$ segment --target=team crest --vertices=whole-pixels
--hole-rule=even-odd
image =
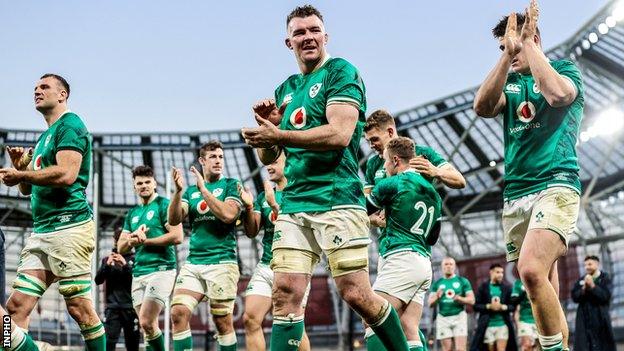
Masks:
[[[44,144],[44,148],[45,146],[46,148],[49,143],[51,139],[51,135],[48,135],[45,140]]]
[[[199,203],[198,201],[196,208],[198,213],[200,214],[204,214],[208,212],[209,212],[209,208],[205,200],[202,199]]]
[[[34,170],[38,170],[42,169],[42,155],[37,155],[34,160],[33,165]]]
[[[286,95],[283,100],[282,104],[287,104],[291,102],[292,100],[292,93],[290,93]]]
[[[295,129],[299,129],[303,128],[306,124],[307,120],[306,115],[306,111],[304,107],[299,107],[292,112],[290,116],[290,122],[293,126]]]
[[[132,221],[131,221],[133,224],[138,223],[139,219],[139,218],[138,216],[134,216],[132,219]]]
[[[540,94],[541,92],[537,85],[537,83],[534,83],[533,87],[532,89],[535,94]]]
[[[519,120],[525,123],[527,123],[533,120],[535,116],[535,111],[536,113],[535,107],[532,102],[528,101],[523,101],[518,107],[516,113],[517,111],[517,116]]]
[[[266,208],[270,206],[269,205],[267,201],[264,201],[262,205],[262,207]]]
[[[377,179],[381,178],[385,178],[386,174],[385,169],[380,169],[376,171],[375,174],[374,178]]]
[[[151,220],[152,219],[154,215],[154,212],[155,211],[151,210],[147,212],[146,216],[147,220]]]
[[[319,92],[322,85],[322,83],[316,83],[310,88],[309,92],[309,96],[310,98],[314,98],[318,93]]]
[[[460,283],[458,282],[454,282],[452,285],[454,289],[458,289],[460,287]]]
[[[213,190],[212,193],[215,197],[219,197],[223,192],[223,189],[221,188],[217,188]]]

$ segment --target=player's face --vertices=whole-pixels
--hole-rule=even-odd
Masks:
[[[53,109],[60,103],[66,100],[66,92],[55,78],[51,77],[40,79],[37,83],[34,90],[34,101],[36,109],[41,112]]]
[[[497,283],[501,283],[503,280],[504,272],[503,268],[495,268],[491,270],[490,271],[490,277],[493,282]]]
[[[445,259],[442,263],[442,269],[444,274],[448,276],[451,276],[455,271],[455,267],[456,265],[454,260],[449,259]]]
[[[592,259],[591,259],[584,261],[584,265],[586,273],[591,275],[595,273],[598,269],[598,262]]]
[[[388,131],[377,128],[373,128],[365,132],[365,138],[368,142],[371,148],[379,155],[383,157],[383,152],[386,144],[390,141],[391,137],[390,133]]]
[[[140,197],[145,199],[151,197],[155,192],[157,184],[153,177],[139,176],[134,177],[134,187],[136,194]]]
[[[392,176],[397,174],[397,169],[396,171],[394,156],[389,153],[387,149],[383,151],[383,155],[382,156],[384,160],[384,167],[388,175]]]
[[[284,175],[284,168],[285,158],[282,154],[275,162],[267,166],[267,171],[269,176],[269,180],[275,182],[276,182],[281,179]]]
[[[521,49],[514,57],[512,60],[511,67],[512,71],[525,74],[530,72],[530,68],[523,49]],[[499,47],[503,52],[505,49],[504,42],[504,38],[499,38]]]
[[[205,152],[204,156],[200,157],[199,160],[203,168],[205,177],[213,176],[217,176],[222,174],[224,165],[224,154],[222,149],[218,148],[217,149],[210,151]]]
[[[321,60],[325,57],[325,47],[328,37],[325,31],[323,23],[316,15],[301,18],[295,17],[288,24],[288,37],[285,42],[288,48],[293,50],[298,61],[304,63],[315,63]]]

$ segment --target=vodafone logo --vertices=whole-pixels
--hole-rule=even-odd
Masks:
[[[34,170],[40,170],[42,167],[42,157],[41,155],[37,155],[33,163],[33,166]]]
[[[519,120],[525,123],[527,123],[533,120],[535,116],[535,107],[532,102],[523,101],[518,107],[516,112]]]
[[[455,291],[451,289],[449,289],[445,291],[445,296],[450,299],[452,299],[455,295]]]
[[[304,107],[299,107],[292,112],[289,119],[294,128],[299,129],[303,128],[306,124],[307,120],[306,113],[306,111]]]
[[[209,208],[205,200],[202,200],[197,204],[196,208],[198,213],[200,214],[204,214],[208,212],[209,212]]]

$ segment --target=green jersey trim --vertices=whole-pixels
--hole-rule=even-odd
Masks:
[[[358,205],[337,205],[331,207],[331,210],[346,209],[359,209],[365,211],[366,211],[366,208]]]

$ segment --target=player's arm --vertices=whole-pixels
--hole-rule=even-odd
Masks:
[[[33,170],[29,169],[21,171],[13,168],[0,169],[0,176],[7,186],[13,186],[21,183],[25,183],[32,185],[58,187],[64,187],[69,186],[75,182],[78,176],[82,160],[82,154],[74,150],[61,150],[56,153],[56,160],[57,164],[45,168],[40,170]],[[27,193],[31,193],[26,186],[23,190]]]
[[[6,146],[6,150],[9,157],[11,161],[12,167],[19,171],[28,170],[33,170],[32,162],[31,161],[33,152],[33,148],[15,147]],[[21,182],[18,184],[18,188],[21,194],[27,196],[31,194],[31,184]]]
[[[30,183],[20,182],[18,185],[18,189],[22,195],[29,196],[32,192],[32,186]],[[31,162],[27,165],[26,170],[31,171],[33,171],[33,167],[32,162]]]
[[[509,15],[502,47],[503,52],[495,66],[489,73],[477,92],[473,105],[473,109],[478,116],[485,117],[496,117],[502,110],[506,103],[506,97],[503,91],[513,58],[520,51],[521,47],[517,32],[517,21],[515,11]]]
[[[131,250],[133,246],[131,243],[132,240],[130,235],[131,233],[127,231],[123,231],[120,235],[118,240],[117,243],[117,248],[119,253],[123,255],[131,251]]]
[[[439,180],[448,187],[455,189],[460,189],[466,187],[466,181],[462,174],[453,166],[447,162],[445,162],[439,166],[435,166],[430,160],[422,156],[418,156],[410,159],[410,167],[422,174]]]
[[[259,211],[255,211],[253,197],[249,188],[247,187],[243,188],[242,185],[239,185],[239,193],[244,209],[242,214],[241,219],[246,236],[250,238],[254,238],[258,233],[260,228],[261,220],[261,215]]]
[[[172,168],[172,175],[173,181],[175,185],[175,189],[173,194],[170,200],[168,211],[168,218],[167,222],[172,226],[176,226],[182,223],[182,222],[188,213],[188,203],[182,201],[182,197],[184,186],[183,176],[181,170],[176,168]]]
[[[526,56],[533,76],[542,94],[549,105],[553,107],[561,107],[570,105],[575,99],[578,93],[576,87],[571,79],[558,73],[550,64],[547,58],[537,44],[531,40],[523,43]]]
[[[181,223],[171,227],[168,223],[164,225],[168,232],[160,236],[152,238],[147,238],[143,243],[143,245],[150,246],[159,246],[178,245],[182,243],[184,237],[182,225]]]
[[[473,305],[475,302],[474,292],[470,291],[463,296],[456,295],[455,300],[460,303],[466,305]]]
[[[349,145],[359,117],[359,111],[357,107],[351,104],[345,103],[334,103],[326,106],[326,115],[328,124],[302,131],[288,131],[284,130],[281,138],[280,145],[288,147],[303,148],[315,151],[324,151],[344,149]]]
[[[240,202],[228,197],[223,202],[217,198],[205,187],[203,175],[194,167],[192,165],[191,170],[196,179],[196,184],[204,200],[215,217],[227,224],[233,223],[239,217],[241,210]]]
[[[441,296],[442,292],[442,290],[438,288],[437,284],[434,284],[429,295],[428,299],[428,303],[429,307],[434,307],[438,302]]]

